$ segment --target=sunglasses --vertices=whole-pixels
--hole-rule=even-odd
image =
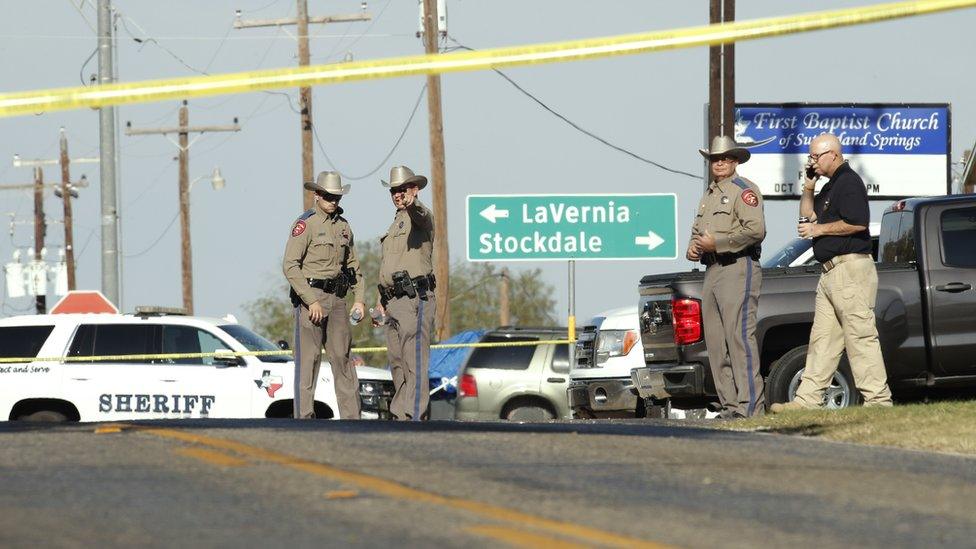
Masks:
[[[340,195],[335,195],[328,193],[315,192],[315,194],[320,198],[328,202],[337,203],[340,201],[341,197]]]
[[[402,193],[405,193],[407,189],[412,188],[417,188],[418,186],[414,184],[408,184],[389,189],[390,195],[394,195]]]

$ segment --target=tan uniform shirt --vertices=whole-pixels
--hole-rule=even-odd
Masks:
[[[382,250],[382,259],[379,275],[379,284],[389,287],[393,284],[392,276],[394,272],[406,270],[411,278],[433,273],[432,255],[434,232],[432,212],[417,199],[411,206],[403,210],[398,210],[386,234],[381,238]]]
[[[355,249],[353,234],[348,223],[340,214],[344,211],[340,208],[332,215],[328,215],[314,207],[304,213],[295,223],[285,249],[283,264],[283,271],[289,283],[305,304],[309,305],[323,298],[325,294],[322,290],[310,286],[307,279],[330,279],[339,275],[345,259],[345,266],[356,270],[356,279],[350,290],[356,302],[364,302],[365,287],[362,281],[363,277]]]
[[[733,173],[733,177],[711,182],[701,199],[692,229],[692,236],[703,234],[707,231],[716,239],[716,253],[738,252],[750,246],[761,243],[766,233],[764,218],[762,196],[756,184]]]

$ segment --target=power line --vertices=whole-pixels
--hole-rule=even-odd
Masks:
[[[701,175],[688,172],[666,166],[626,149],[611,142],[582,127],[550,107],[534,95],[526,90],[503,72],[497,69],[492,69],[518,90],[546,110],[575,129],[609,147],[643,162],[672,173],[684,175],[697,180],[701,179]],[[465,46],[459,42],[452,36],[447,37],[461,49],[472,51],[477,51],[472,48]]]
[[[161,234],[147,248],[137,253],[133,254],[124,254],[123,257],[128,258],[133,258],[138,257],[145,254],[154,248],[162,239],[167,233],[174,223],[179,216],[179,210],[177,210],[176,214],[175,214]]]
[[[380,11],[375,18],[372,19],[362,33],[361,33],[346,46],[345,49],[351,48],[362,38],[366,35],[383,15],[392,2],[392,0],[388,0],[385,6]],[[342,37],[328,54],[322,58],[323,62],[328,60],[337,51],[352,25],[350,23],[347,27]],[[323,26],[320,31],[325,29]],[[316,35],[317,38],[322,36]]]
[[[386,162],[390,159],[401,143],[413,120],[416,114],[427,89],[426,83],[421,89],[416,102],[410,115],[399,136],[390,151],[376,167],[367,173],[361,176],[351,176],[339,170],[326,151],[320,138],[317,133],[317,128],[315,124],[312,125],[313,134],[316,142],[319,148],[329,165],[344,178],[353,181],[365,179],[373,175],[385,166]]]

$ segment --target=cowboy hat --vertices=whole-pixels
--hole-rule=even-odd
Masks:
[[[317,177],[316,182],[305,182],[304,188],[311,191],[319,193],[325,193],[335,195],[343,195],[348,193],[350,189],[350,184],[342,185],[340,176],[337,172],[329,171],[322,171]]]
[[[391,169],[390,174],[389,182],[381,180],[382,185],[386,187],[393,188],[408,184],[416,184],[419,190],[424,188],[427,184],[427,178],[423,176],[415,175],[413,171],[404,166],[396,166]]]
[[[740,164],[748,161],[752,154],[745,148],[741,147],[735,142],[733,138],[724,135],[720,135],[713,138],[710,150],[699,149],[699,151],[705,159],[710,159],[715,156],[726,155],[735,157]]]

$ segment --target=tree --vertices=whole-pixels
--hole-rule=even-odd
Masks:
[[[456,331],[493,328],[499,324],[499,290],[501,270],[490,263],[458,263],[451,268],[451,291],[452,323]],[[511,278],[510,314],[513,323],[517,325],[551,326],[556,324],[554,288],[542,280],[540,268],[518,272]],[[287,282],[281,277],[264,296],[245,303],[243,307],[250,317],[254,330],[274,341],[284,340],[294,347],[295,316],[294,309],[290,302]],[[381,249],[378,240],[357,243],[356,247],[366,287],[365,299],[367,308],[376,306],[378,275],[381,258]],[[353,347],[386,346],[385,327],[373,328],[368,317],[352,328]],[[364,353],[367,363],[377,364],[385,361],[385,356]]]

